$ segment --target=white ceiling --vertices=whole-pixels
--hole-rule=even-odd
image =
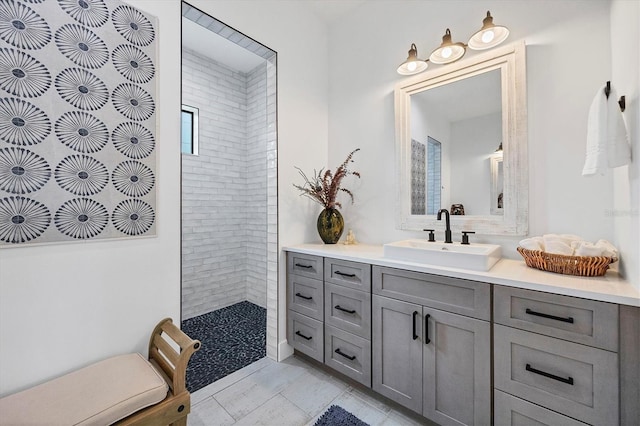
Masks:
[[[247,73],[263,62],[263,58],[246,49],[183,16],[182,21],[182,45],[187,48],[232,68]],[[329,25],[361,5],[368,0],[304,0],[299,3],[309,8],[312,13]]]
[[[252,70],[257,66],[265,61],[265,59],[250,51],[202,26],[184,17],[182,19],[182,45],[187,48],[216,61],[224,64],[233,69],[246,73]]]

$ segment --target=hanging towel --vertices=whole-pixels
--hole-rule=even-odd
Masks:
[[[584,176],[593,175],[597,173],[604,174],[605,169],[618,167],[629,163],[631,156],[628,134],[622,113],[618,103],[618,97],[615,89],[611,86],[609,97],[604,93],[604,87],[599,89],[592,102],[589,112],[588,121],[586,158],[582,174]]]

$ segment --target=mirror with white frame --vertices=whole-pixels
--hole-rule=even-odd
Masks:
[[[528,186],[525,45],[520,43],[492,50],[457,63],[435,69],[399,82],[395,87],[397,194],[397,228],[405,230],[441,229],[442,223],[436,221],[436,212],[441,209],[451,210],[451,230],[469,230],[481,234],[508,235],[525,235],[528,230]]]

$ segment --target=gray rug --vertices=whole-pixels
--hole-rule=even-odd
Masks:
[[[352,414],[339,406],[332,405],[317,421],[313,426],[369,426],[368,424],[362,421]]]

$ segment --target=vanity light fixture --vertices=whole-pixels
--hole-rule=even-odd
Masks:
[[[466,49],[466,45],[463,43],[453,43],[450,30],[447,27],[445,34],[442,39],[442,44],[432,52],[428,60],[436,64],[448,64],[456,61],[464,56]]]
[[[397,69],[397,72],[402,75],[411,75],[419,73],[427,69],[428,65],[426,61],[418,58],[417,55],[417,49],[416,44],[412,43],[409,51],[407,60],[402,63]]]
[[[487,15],[483,20],[483,25],[481,29],[472,35],[467,44],[459,42],[453,43],[450,29],[447,28],[441,44],[438,48],[433,51],[427,60],[422,60],[417,57],[417,50],[416,46],[413,42],[409,51],[407,60],[397,68],[397,72],[402,75],[411,75],[419,73],[427,69],[428,62],[439,64],[448,64],[457,61],[465,55],[467,47],[474,50],[485,50],[497,46],[506,40],[510,33],[508,28],[504,26],[494,24],[490,11],[487,11]]]
[[[471,37],[468,43],[468,48],[475,50],[485,50],[496,46],[502,43],[508,37],[510,32],[506,26],[496,26],[493,22],[493,18],[490,13],[490,11],[487,11],[487,15],[484,19],[482,28]]]

